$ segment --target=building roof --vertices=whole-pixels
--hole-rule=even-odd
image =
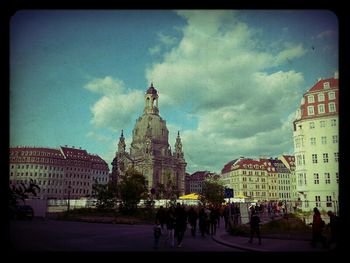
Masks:
[[[335,78],[330,78],[326,79],[322,79],[317,82],[311,89],[309,89],[307,93],[317,92],[320,91],[324,90],[324,83],[329,82],[330,89],[338,88],[339,86],[339,79]]]
[[[64,157],[61,152],[57,149],[40,147],[35,147],[20,146],[16,147],[10,147],[10,155],[14,155],[21,156],[26,157],[24,156],[37,157],[46,157],[60,159],[64,159]]]
[[[235,159],[231,161],[230,161],[226,164],[225,165],[223,169],[221,171],[222,174],[230,172],[232,169],[232,165],[239,159]]]
[[[190,177],[190,180],[202,180],[207,177],[211,176],[215,175],[214,174],[208,171],[198,171],[194,172]]]

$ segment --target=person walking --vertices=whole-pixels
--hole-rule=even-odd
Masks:
[[[261,243],[260,226],[260,218],[258,214],[258,213],[254,207],[253,206],[251,210],[250,225],[250,238],[248,242],[251,243],[253,242],[253,240],[254,235],[255,233],[258,239],[259,243],[259,245],[263,244]]]
[[[170,238],[171,247],[174,247],[175,245],[175,232],[174,234],[175,228],[175,208],[176,207],[172,206],[167,210],[166,215],[166,222],[167,232],[166,243]]]
[[[153,228],[154,238],[154,248],[156,249],[160,248],[159,247],[161,232],[161,226],[158,220],[156,220],[156,222]]]
[[[328,247],[327,246],[327,241],[325,237],[322,234],[323,229],[325,225],[325,222],[322,220],[321,215],[317,207],[316,206],[313,210],[314,214],[313,216],[312,229],[312,239],[311,243],[312,247],[316,247],[319,242],[323,245],[324,248]]]
[[[187,225],[187,212],[186,212],[184,207],[179,203],[177,203],[177,207],[175,209],[175,234],[177,241],[177,247],[179,247],[179,249],[182,245],[184,235]]]
[[[191,227],[191,235],[194,237],[196,233],[196,229],[197,223],[198,215],[193,206],[192,205],[188,212],[188,221]]]

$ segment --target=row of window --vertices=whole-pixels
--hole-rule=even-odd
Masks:
[[[320,102],[325,101],[325,94],[329,95],[328,96],[328,100],[334,100],[336,99],[335,92],[333,91],[326,93],[321,93],[317,94],[317,101]],[[313,94],[309,94],[307,97],[308,104],[309,103],[314,103],[315,101],[315,96]],[[326,83],[323,84],[325,84],[328,83],[328,87],[329,89],[329,84],[327,81]]]
[[[304,173],[298,173],[297,179],[298,183],[298,186],[305,186],[307,185],[306,174]],[[323,179],[324,184],[331,184],[331,174],[325,171]],[[322,182],[318,173],[314,173],[313,176],[313,181],[314,185],[320,184]],[[335,174],[335,179],[337,184],[339,184],[339,175],[337,171]]]
[[[328,153],[324,153],[322,154],[323,158],[323,163],[328,163],[329,161]],[[318,163],[318,155],[316,154],[312,154],[312,163]],[[334,155],[334,161],[337,162],[339,161],[339,152],[335,152]]]
[[[10,156],[42,156],[55,157],[59,157],[63,158],[62,154],[61,154],[58,152],[53,152],[35,151],[10,151]]]
[[[317,112],[318,114],[322,114],[326,113],[326,111],[325,104],[321,104],[317,105]],[[334,102],[330,102],[329,104],[328,102],[328,112],[333,113],[331,112],[336,112],[336,106]],[[308,115],[315,115],[315,107],[311,105],[309,106],[307,106],[307,111]]]
[[[64,169],[63,167],[49,166],[37,165],[29,164],[23,165],[17,164],[19,165],[13,165],[12,163],[11,168],[12,169],[16,169],[20,170],[21,169],[33,169],[46,170],[63,171]],[[67,167],[66,170],[68,170],[80,172],[91,172],[91,170],[92,169],[87,169],[72,167]],[[108,174],[108,172],[107,171],[103,171],[99,170],[100,171],[93,170],[92,172],[93,172],[96,174],[103,174],[101,175]]]
[[[295,148],[305,147],[304,146],[304,139],[302,138],[297,137],[294,141],[295,143]],[[337,144],[338,142],[338,135],[332,135],[332,140],[330,141],[334,144]],[[321,136],[321,143],[322,145],[326,145],[327,143],[327,136]],[[315,146],[316,146],[316,137],[311,137],[310,140],[310,145]]]

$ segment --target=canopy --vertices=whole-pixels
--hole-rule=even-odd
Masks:
[[[199,200],[200,196],[199,195],[195,193],[191,193],[191,194],[184,195],[179,197],[179,199],[186,200]]]
[[[247,198],[249,197],[242,195],[244,194],[240,194],[236,195],[233,197],[243,199]]]

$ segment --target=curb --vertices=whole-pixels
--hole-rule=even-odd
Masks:
[[[270,252],[270,250],[268,250],[252,248],[245,246],[240,245],[231,243],[229,243],[220,238],[212,236],[212,239],[216,242],[224,245],[227,246],[234,248],[238,248],[244,250],[252,252]]]

